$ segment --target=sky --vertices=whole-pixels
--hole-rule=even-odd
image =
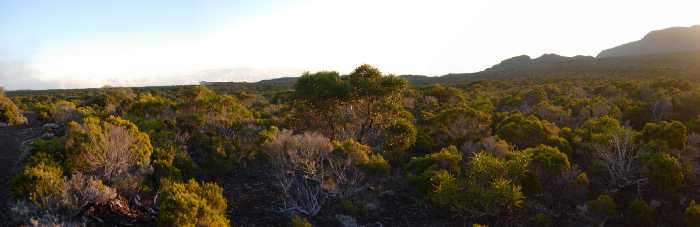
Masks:
[[[585,1],[539,0],[463,0],[459,1],[439,0],[424,1],[404,0],[232,0],[228,1],[206,0],[131,0],[109,1],[87,0],[0,0],[0,85],[9,90],[26,89],[73,88],[112,86],[136,86],[192,84],[202,81],[255,81],[285,76],[297,76],[306,71],[333,70],[345,73],[362,64],[372,64],[387,73],[437,76],[446,74],[480,71],[510,57],[526,54],[535,57],[549,52],[566,56],[595,55],[602,50],[640,39],[648,32],[669,27],[700,25],[700,1],[694,0],[589,0]]]

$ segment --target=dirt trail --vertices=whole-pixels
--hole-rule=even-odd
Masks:
[[[41,136],[43,129],[38,125],[36,125],[36,121],[30,115],[29,119],[31,124],[18,126],[0,127],[0,210],[6,210],[9,197],[10,183],[12,178],[18,170],[19,161],[22,155],[21,148],[23,144]]]

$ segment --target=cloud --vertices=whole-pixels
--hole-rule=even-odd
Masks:
[[[55,88],[55,84],[40,80],[36,78],[36,71],[32,70],[29,64],[25,61],[15,59],[11,59],[7,57],[0,56],[0,86],[4,87],[7,90],[34,89],[42,89]]]

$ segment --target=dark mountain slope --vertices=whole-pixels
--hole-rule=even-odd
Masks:
[[[597,57],[601,58],[640,55],[647,55],[673,53],[700,50],[700,25],[689,27],[677,27],[654,31],[647,34],[643,39],[616,47],[602,51]]]
[[[532,59],[527,56],[520,56],[506,60],[490,68],[478,73],[451,74],[435,78],[435,82],[446,83],[458,83],[470,80],[497,79],[517,79],[551,77],[622,77],[641,77],[670,76],[684,78],[700,79],[700,51],[679,53],[602,58],[597,58],[580,56],[572,57],[565,57],[554,55],[545,55],[539,58]]]

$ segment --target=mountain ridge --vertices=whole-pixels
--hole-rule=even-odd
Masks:
[[[620,45],[612,48],[601,51],[596,57],[600,58],[616,57],[638,55],[647,55],[673,53],[700,50],[700,24],[688,27],[674,27],[652,31],[639,40]]]

